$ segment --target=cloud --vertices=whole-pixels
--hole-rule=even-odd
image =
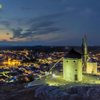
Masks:
[[[12,39],[15,38],[20,38],[22,33],[20,33],[24,30],[20,28],[16,28],[18,29],[12,29],[13,35]]]
[[[34,22],[36,23],[32,22],[29,27],[29,28],[24,30],[23,28],[12,29],[13,35],[12,39],[11,37],[12,40],[17,39],[23,39],[24,37],[24,41],[26,38],[26,41],[30,39],[31,42],[32,38],[33,40],[36,35],[40,36],[38,35],[43,35],[53,33],[55,33],[61,30],[60,28],[55,26],[55,24],[54,26],[55,22],[49,21],[41,21],[39,22]]]
[[[6,28],[0,27],[0,31],[5,30],[5,29]]]
[[[66,11],[62,11],[64,12],[60,12],[56,13],[58,12],[50,14],[37,17],[33,18],[29,21],[28,22],[28,23],[33,22],[37,22],[42,21],[46,20],[44,21],[48,20],[46,21],[51,20],[53,20],[58,19],[64,16],[65,14],[66,16]]]
[[[6,20],[2,20],[1,19],[0,24],[6,26],[4,27],[8,27],[12,24],[8,21]]]
[[[24,33],[22,29],[16,29],[18,30],[14,29],[12,30],[13,32],[13,37],[10,39],[12,39],[21,38],[19,39],[23,38],[21,39],[26,38],[26,42],[28,38],[29,38],[33,39],[34,37],[34,36],[38,35],[42,35],[51,33],[54,32],[52,33],[59,31],[60,29],[55,27],[51,27],[49,28],[41,29],[36,31],[35,29],[35,31],[31,29],[31,31],[27,31],[27,29]]]
[[[51,26],[55,24],[55,22],[54,21],[50,21],[42,20],[43,21],[31,22],[30,24],[30,28],[29,32],[32,28],[32,30],[36,31],[42,28],[46,28]]]
[[[30,38],[30,42],[36,35],[40,36],[39,35],[51,34],[52,33],[54,34],[62,30],[57,24],[58,24],[57,20],[55,19],[58,19],[63,16],[66,12],[58,12],[60,13],[56,13],[42,16],[37,17],[30,19],[19,19],[21,18],[14,19],[10,20],[12,19],[7,20],[7,19],[4,20],[3,18],[0,22],[1,26],[2,25],[6,28],[10,30],[13,34],[14,35],[10,38],[11,40],[12,41],[16,41],[14,40],[18,41],[16,40],[21,41],[21,40],[24,41],[28,41]]]

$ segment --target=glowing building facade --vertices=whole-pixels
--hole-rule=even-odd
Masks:
[[[87,61],[86,73],[93,74],[97,74],[97,61],[95,59],[91,58]]]
[[[67,81],[82,81],[82,61],[81,54],[77,52],[73,49],[71,50],[70,51],[63,59],[63,79]]]
[[[95,59],[91,58],[89,58],[88,53],[88,49],[86,36],[84,36],[82,43],[82,56],[81,54],[77,52],[73,49],[63,58],[63,79],[67,81],[82,81],[82,73],[86,72],[85,73],[93,74],[97,74],[97,61]]]

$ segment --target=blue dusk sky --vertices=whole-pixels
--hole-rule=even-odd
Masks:
[[[84,34],[86,34],[88,39],[88,44],[91,45],[99,45],[100,43],[100,0],[0,0],[0,45],[2,46],[11,45],[9,46],[16,45],[60,45],[64,46],[71,45],[81,45],[81,41]]]

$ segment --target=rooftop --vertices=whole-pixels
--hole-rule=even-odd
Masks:
[[[68,52],[69,53],[65,55],[65,58],[81,58],[81,54],[73,49],[72,49]]]

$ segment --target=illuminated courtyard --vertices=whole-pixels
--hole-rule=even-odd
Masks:
[[[25,87],[29,87],[38,85],[42,85],[57,86],[63,86],[61,87],[66,86],[66,87],[75,86],[79,86],[84,85],[82,86],[87,85],[91,85],[89,86],[94,85],[99,85],[100,83],[100,75],[95,75],[87,74],[83,74],[82,78],[83,76],[83,79],[80,83],[79,81],[73,82],[69,82],[63,79],[62,73],[59,74],[61,75],[56,75],[54,74],[42,77],[42,78],[34,80],[33,82],[27,83],[29,84]]]

